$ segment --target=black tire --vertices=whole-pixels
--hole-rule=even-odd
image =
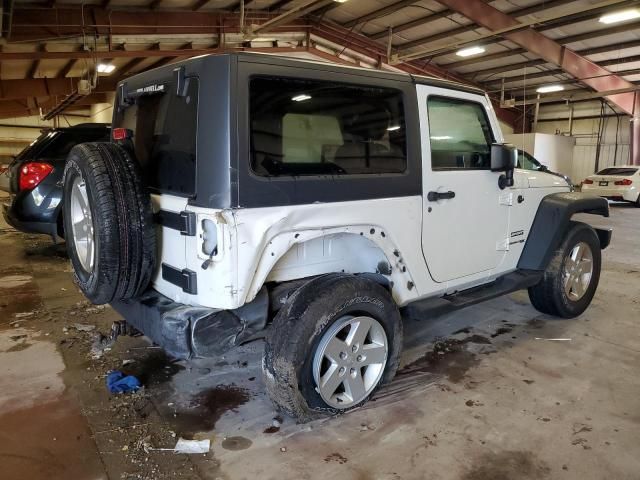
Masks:
[[[286,304],[278,313],[267,335],[263,363],[263,375],[268,393],[278,409],[302,422],[308,421],[323,415],[339,414],[360,406],[382,385],[390,381],[394,376],[398,367],[402,342],[402,325],[399,311],[389,292],[382,286],[368,279],[346,274],[329,274],[312,280],[295,291]],[[377,320],[384,330],[387,338],[388,351],[386,364],[381,378],[373,390],[361,401],[344,409],[332,408],[323,400],[317,390],[313,374],[313,358],[322,336],[338,320],[349,314],[367,315]]]
[[[95,304],[103,304],[118,300],[126,300],[140,295],[148,286],[155,267],[156,242],[153,224],[150,197],[142,182],[138,166],[125,149],[111,143],[87,143],[74,146],[67,159],[64,177],[63,218],[68,254],[72,263],[77,283],[89,300]],[[84,268],[78,256],[71,220],[71,192],[74,182],[79,176],[85,185],[94,228],[95,253],[93,267],[90,271]]]
[[[540,283],[528,289],[529,297],[532,304],[537,310],[543,313],[564,318],[573,318],[583,313],[590,304],[598,286],[601,268],[601,252],[599,239],[593,228],[586,224],[578,222],[571,222],[571,225],[561,245],[555,252],[546,270]],[[566,294],[564,287],[564,275],[566,262],[569,254],[580,242],[586,243],[591,248],[593,267],[590,283],[581,298],[573,300]]]

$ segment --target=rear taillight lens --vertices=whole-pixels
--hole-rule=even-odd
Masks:
[[[54,167],[48,163],[38,162],[25,163],[20,169],[19,180],[19,187],[20,191],[33,189],[38,185],[50,174]]]
[[[133,132],[131,130],[124,128],[113,128],[112,131],[112,139],[115,141],[119,141],[127,139],[132,137]]]
[[[614,184],[620,186],[628,186],[632,184],[633,182],[629,179],[622,179],[624,180],[615,181]]]
[[[594,183],[593,180],[587,179],[585,179],[583,183],[585,184],[589,184],[589,185]]]

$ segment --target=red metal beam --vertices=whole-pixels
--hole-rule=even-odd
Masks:
[[[17,10],[14,38],[28,38],[80,36],[91,32],[108,35],[164,35],[192,33],[215,34],[221,32],[239,32],[238,14],[182,11],[178,12],[164,12],[105,10],[99,7],[81,9],[58,6],[55,17],[41,9],[28,8]],[[310,26],[307,20],[291,20],[285,25],[276,27],[273,31],[310,33],[373,59],[380,64],[387,61],[387,53],[384,46],[366,37],[338,25],[322,22]],[[0,60],[48,59],[111,58],[181,57],[223,52],[218,47],[185,51],[179,49],[143,51],[107,50],[94,52],[0,52]],[[412,74],[430,75],[470,84],[471,82],[427,62],[416,61],[401,64],[396,67]],[[511,124],[515,122],[517,111],[495,108],[501,120]],[[262,12],[248,17],[246,22],[262,24],[275,16]],[[296,51],[300,49],[275,47],[266,49],[246,49],[273,53]]]
[[[358,34],[338,25],[326,23],[319,23],[312,26],[310,32],[335,44],[343,46],[368,57],[386,61],[387,54],[385,47],[363,35]],[[449,71],[442,69],[435,65],[424,62],[414,61],[393,65],[398,69],[411,74],[431,76],[451,80],[470,85],[478,86],[472,82]],[[514,127],[518,127],[519,112],[512,109],[500,108],[498,100],[494,98],[493,103],[496,114],[500,120]]]
[[[8,80],[0,80],[0,100],[16,100],[37,97],[64,96],[74,92],[79,78],[70,78],[53,78],[49,79],[45,78]],[[96,88],[95,92],[107,92],[115,90],[116,82],[106,78],[100,80]]]
[[[43,97],[31,98],[27,100],[18,101],[14,100],[0,100],[0,118],[11,118],[29,116],[40,116],[40,107],[45,112],[55,107],[61,97]],[[80,99],[72,106],[68,109],[73,109],[84,108],[95,103],[103,103],[107,101],[105,93],[94,93]]]
[[[222,31],[229,33],[238,33],[240,29],[238,14],[218,11],[214,12],[182,10],[170,12],[166,11],[148,10],[142,11],[105,9],[98,6],[81,9],[70,5],[56,7],[55,16],[47,9],[28,7],[15,9],[13,17],[11,41],[52,40],[56,38],[82,37],[91,34],[110,36],[117,35],[179,35],[216,34]],[[246,14],[246,24],[261,24],[275,17],[275,14],[261,11],[251,11]],[[288,32],[292,27],[300,27],[304,25],[302,20],[291,19],[284,25],[270,29],[271,32]]]
[[[216,48],[209,48],[193,49],[187,52],[179,49],[163,50],[157,50],[153,49],[147,50],[107,50],[72,52],[55,52],[51,51],[45,52],[0,52],[0,60],[10,61],[15,60],[64,59],[102,59],[125,58],[173,57],[190,56],[195,56],[216,53],[220,53],[244,50],[269,53],[288,53],[300,49],[295,47],[233,48],[223,50]]]
[[[608,76],[611,72],[531,28],[503,34],[504,37],[551,63],[559,66],[566,72],[576,78],[583,78],[582,82],[597,91],[603,91],[633,88],[633,84],[614,74]],[[492,31],[497,31],[520,25],[518,21],[497,9],[479,0],[436,0],[441,4],[454,10],[480,25]],[[613,103],[630,115],[640,113],[640,103],[635,93],[631,92],[606,97]]]

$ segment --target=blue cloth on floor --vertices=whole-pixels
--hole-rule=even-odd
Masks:
[[[141,386],[140,381],[134,376],[126,376],[120,371],[110,371],[107,375],[106,381],[108,389],[110,393],[124,393],[137,391]]]

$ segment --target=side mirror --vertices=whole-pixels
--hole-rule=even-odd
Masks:
[[[500,190],[514,185],[513,173],[517,164],[517,148],[512,145],[504,144],[493,144],[491,147],[491,171],[497,172],[501,171],[506,172],[499,177],[499,184]]]

